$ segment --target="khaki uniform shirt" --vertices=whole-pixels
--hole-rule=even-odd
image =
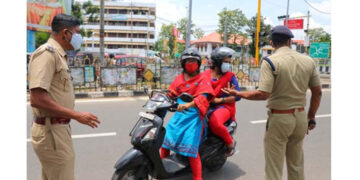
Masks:
[[[306,103],[306,92],[309,86],[311,88],[320,85],[320,81],[319,74],[317,70],[315,61],[309,57],[292,50],[288,47],[282,47],[277,49],[274,54],[268,57],[273,63],[275,67],[275,72],[273,72],[269,63],[264,60],[261,65],[261,69],[259,86],[258,90],[271,93],[270,97],[268,101],[267,107],[271,109],[276,109],[283,110],[304,107]]]
[[[47,43],[46,43],[41,46],[32,54],[29,65],[29,89],[41,88],[47,91],[50,98],[62,106],[67,108],[74,109],[74,97],[73,86],[69,68],[67,62],[67,56],[64,50],[56,40],[50,38]],[[33,112],[36,117],[55,117],[47,111],[41,110],[37,108],[33,108]]]

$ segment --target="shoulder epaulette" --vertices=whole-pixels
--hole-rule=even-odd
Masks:
[[[49,44],[46,46],[46,50],[52,52],[52,53],[56,51],[55,50],[53,46]]]

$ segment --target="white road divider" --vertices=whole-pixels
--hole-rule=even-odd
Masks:
[[[76,135],[72,135],[72,139],[77,139],[88,138],[101,137],[116,136],[116,132],[110,132],[108,133],[100,133],[84,134]],[[32,139],[27,139],[27,142],[30,142],[31,140]]]
[[[251,124],[257,124],[266,123],[267,120],[257,120],[253,121],[250,121]],[[331,114],[326,114],[322,115],[317,115],[316,118],[322,118],[331,117]]]

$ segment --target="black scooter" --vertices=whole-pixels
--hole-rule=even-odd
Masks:
[[[111,180],[146,180],[152,177],[158,179],[166,179],[185,175],[192,172],[187,157],[174,153],[163,159],[160,158],[159,150],[163,142],[166,130],[163,126],[164,118],[167,112],[168,111],[175,112],[178,104],[166,95],[166,91],[152,91],[150,98],[144,105],[146,112],[139,112],[140,118],[130,133],[133,148],[129,149],[115,164],[115,171]],[[205,140],[200,146],[199,151],[202,163],[202,166],[211,171],[219,170],[225,163],[227,159],[225,155],[227,149],[223,140],[213,134],[209,130]],[[230,121],[225,124],[232,137],[235,132],[237,127],[236,122]],[[183,93],[177,98],[181,98],[184,102],[191,102],[193,98],[188,93]]]

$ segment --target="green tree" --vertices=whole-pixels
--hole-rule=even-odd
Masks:
[[[308,33],[311,39],[311,42],[331,42],[331,34],[327,33],[323,28],[315,28],[313,29],[309,29]]]
[[[193,34],[196,39],[199,39],[203,37],[204,35],[204,31],[201,29],[200,28],[196,28]]]
[[[178,22],[177,20],[176,26],[179,30],[182,37],[182,39],[186,40],[187,34],[187,30],[188,20],[187,18],[184,18],[180,19]],[[195,23],[194,25],[194,23],[191,23],[191,34],[195,33],[194,32]]]
[[[46,32],[37,31],[36,33],[35,31],[35,47],[37,48],[43,44],[46,43],[50,36],[50,33]]]
[[[170,56],[172,59],[174,56],[174,36],[172,34],[172,29],[175,25],[176,24],[172,24],[168,25],[162,25],[161,30],[159,34],[159,37],[160,43],[164,44],[165,41],[167,45],[165,49],[165,47],[163,47],[162,51],[166,51]]]
[[[264,19],[261,15],[260,28],[260,32],[264,32],[265,34],[265,36],[258,36],[260,37],[260,41],[265,43],[265,45],[270,45],[270,40],[269,36],[271,32],[271,25],[265,25],[264,20]],[[248,29],[246,31],[250,37],[254,33],[256,33],[257,23],[257,14],[251,18],[248,22],[247,27],[248,25]],[[255,48],[254,44],[256,43],[250,43],[249,46],[250,53],[254,58],[255,56]],[[255,35],[252,41],[255,42]]]
[[[72,4],[72,7],[71,11],[72,9],[71,15],[75,17],[79,20],[81,24],[83,23],[82,14],[82,8],[80,3],[78,2]]]
[[[83,3],[82,8],[85,12],[85,15],[89,15],[88,20],[88,22],[95,22],[99,21],[99,7],[92,4],[91,1],[88,1]]]
[[[243,33],[245,25],[246,26],[248,22],[248,21],[246,17],[242,11],[238,9],[230,10],[226,9],[228,8],[223,8],[223,10],[222,11],[218,13],[219,19],[219,26],[217,31],[220,35],[221,33],[221,38],[224,42],[227,41],[232,36],[234,37],[234,41],[232,42],[233,46],[236,46],[236,42],[235,44],[236,39],[240,37],[241,36],[245,36],[245,33]],[[227,38],[226,40],[224,39],[225,25],[227,25]]]
[[[173,35],[172,34],[172,28],[173,28],[175,24],[172,24],[168,25],[162,25],[161,30],[159,34],[159,38],[158,41],[155,42],[154,49],[156,51],[162,52],[166,51],[166,53],[171,57],[169,58],[174,58],[174,41],[175,39]],[[176,52],[181,52],[184,50],[185,46],[185,45],[178,42],[177,43],[177,47]],[[165,57],[160,57],[163,58]],[[165,47],[164,45],[165,43]]]

